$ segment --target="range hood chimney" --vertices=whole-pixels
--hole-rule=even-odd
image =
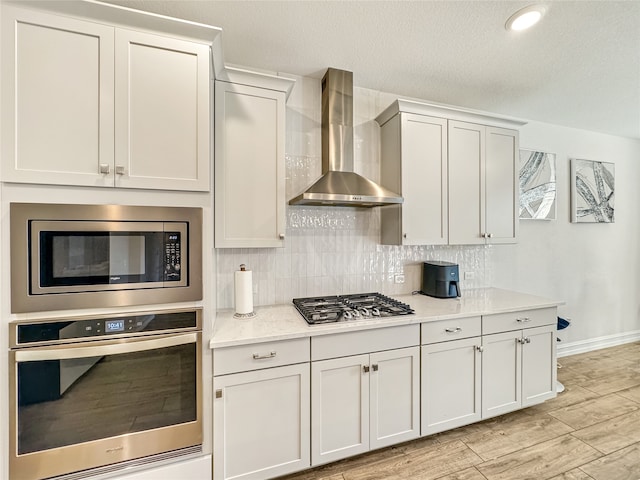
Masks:
[[[403,203],[403,198],[370,180],[353,172],[354,161],[353,154],[353,72],[329,68],[322,79],[322,122],[321,126],[322,148],[322,177],[301,194],[289,201],[290,205],[369,207]]]

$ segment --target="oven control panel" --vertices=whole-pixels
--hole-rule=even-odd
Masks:
[[[86,317],[78,319],[57,319],[49,321],[25,322],[14,323],[15,331],[15,346],[21,346],[54,342],[80,340],[98,337],[123,336],[139,333],[148,333],[181,330],[189,330],[200,328],[200,309],[157,313],[138,313],[129,315]]]

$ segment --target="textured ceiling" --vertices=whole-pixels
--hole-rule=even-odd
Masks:
[[[468,0],[424,1],[218,1],[108,0],[116,4],[222,27],[225,63],[269,71],[321,77],[328,66],[354,71],[354,85],[405,96],[622,136],[640,138],[640,0],[614,1],[545,1],[548,11],[542,22],[529,31],[516,33],[505,31],[504,24],[511,13],[533,2]]]

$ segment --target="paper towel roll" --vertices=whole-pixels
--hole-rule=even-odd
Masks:
[[[235,311],[237,315],[247,315],[253,313],[253,299],[252,276],[252,272],[249,270],[245,270],[244,265],[241,265],[241,270],[235,272]]]

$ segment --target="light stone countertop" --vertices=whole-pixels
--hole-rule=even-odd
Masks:
[[[391,297],[408,304],[415,310],[415,314],[375,319],[366,319],[317,325],[309,325],[292,304],[255,307],[256,316],[250,319],[238,319],[233,317],[234,309],[218,310],[215,321],[213,336],[210,342],[210,348],[217,348],[281,340],[347,332],[392,326],[420,323],[440,320],[551,307],[562,305],[562,301],[496,288],[484,288],[464,291],[462,297],[451,299],[441,299],[420,295],[395,295]]]

